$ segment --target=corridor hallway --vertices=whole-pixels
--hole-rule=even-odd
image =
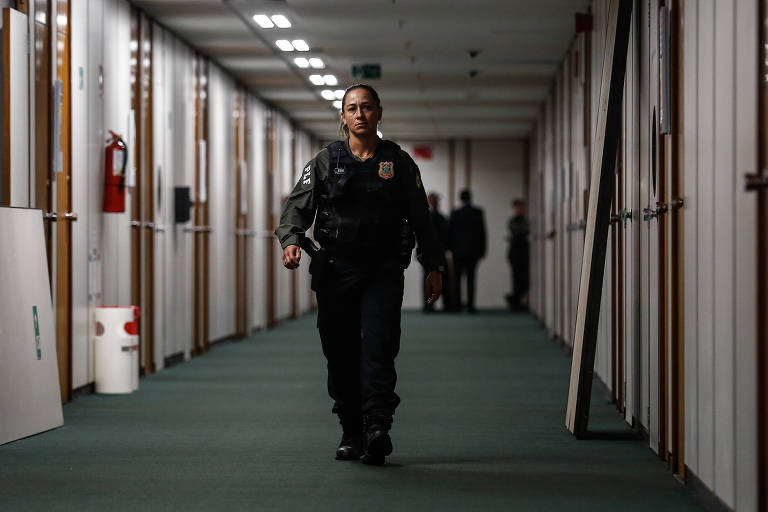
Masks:
[[[139,393],[119,396],[85,395],[64,406],[65,427],[6,445],[0,453],[0,511],[228,510],[503,511],[684,511],[701,509],[697,497],[670,474],[644,440],[630,440],[630,431],[597,385],[594,393],[590,427],[606,439],[577,441],[563,427],[571,359],[532,317],[497,311],[470,315],[403,313],[403,340],[398,362],[398,391],[402,398],[392,431],[395,450],[384,468],[333,460],[340,432],[325,391],[325,367],[312,314],[242,341],[216,344],[208,355],[143,378]]]

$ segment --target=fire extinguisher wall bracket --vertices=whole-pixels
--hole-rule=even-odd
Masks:
[[[105,152],[104,208],[104,212],[111,213],[120,213],[125,212],[125,173],[127,161],[127,147],[125,143],[119,135],[110,130],[110,137],[107,141]]]

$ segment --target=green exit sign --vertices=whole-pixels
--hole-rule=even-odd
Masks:
[[[380,64],[361,64],[359,65],[352,65],[352,75],[355,79],[360,80],[364,80],[381,79],[381,68]]]

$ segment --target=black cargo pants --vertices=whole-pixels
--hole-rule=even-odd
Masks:
[[[318,324],[323,352],[327,360],[328,377],[327,382],[329,395],[334,401],[333,412],[338,414],[344,428],[356,428],[365,416],[368,422],[388,429],[391,425],[392,417],[400,399],[395,391],[397,377],[394,361],[399,351],[401,329],[400,321],[404,287],[404,273],[396,259],[376,261],[334,255],[317,292],[318,310]]]

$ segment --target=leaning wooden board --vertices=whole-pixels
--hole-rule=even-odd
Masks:
[[[620,130],[622,101],[633,0],[612,0],[609,7],[608,24],[597,125],[593,148],[589,205],[575,330],[569,395],[566,416],[566,427],[577,437],[583,436],[587,430],[595,357],[598,323],[600,311],[611,203]]]

